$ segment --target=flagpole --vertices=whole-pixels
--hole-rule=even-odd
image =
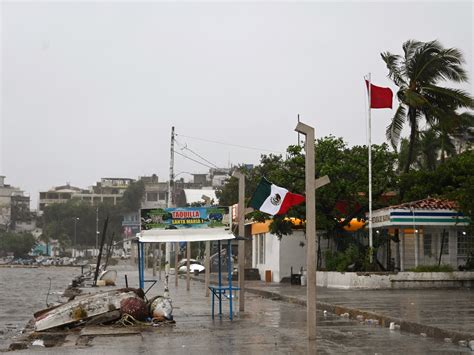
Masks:
[[[368,90],[368,104],[369,102],[368,111],[368,177],[369,189],[368,193],[369,203],[369,253],[370,264],[373,260],[373,241],[372,218],[372,168],[371,145],[371,74],[369,71],[368,76],[368,83],[369,81]]]

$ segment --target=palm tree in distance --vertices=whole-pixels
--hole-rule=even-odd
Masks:
[[[449,127],[455,129],[451,123],[459,120],[459,109],[474,109],[474,100],[468,93],[462,90],[438,86],[439,82],[449,80],[458,83],[468,82],[467,72],[462,67],[464,60],[462,53],[454,48],[443,48],[439,41],[422,42],[410,40],[403,44],[404,57],[386,52],[380,53],[389,71],[388,77],[399,87],[397,94],[399,106],[386,131],[386,136],[394,148],[399,144],[401,131],[407,121],[410,128],[409,144],[407,156],[403,169],[404,172],[408,172],[415,157],[415,147],[424,122],[429,127]]]

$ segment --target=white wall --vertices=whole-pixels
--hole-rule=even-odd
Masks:
[[[293,234],[289,236],[283,236],[280,243],[280,267],[279,274],[280,280],[274,282],[280,282],[282,278],[286,277],[290,277],[291,266],[293,269],[293,273],[299,273],[302,266],[306,270],[306,256],[307,244],[305,236],[303,231],[299,230],[297,231],[293,231]],[[300,243],[304,243],[304,247],[300,246]]]
[[[280,243],[275,235],[269,233],[265,233],[265,242],[264,240],[265,248],[265,263],[259,263],[258,239],[256,234],[252,236],[253,240],[252,247],[253,262],[252,263],[253,268],[258,268],[261,280],[265,280],[265,271],[268,270],[272,271],[272,282],[280,282],[279,273],[279,263],[280,247]]]
[[[318,286],[330,288],[349,289],[380,289],[433,288],[470,287],[474,286],[474,272],[452,272],[448,273],[438,272],[433,273],[427,272],[418,273],[412,272],[386,273],[374,273],[370,274],[351,272],[342,273],[336,272],[328,272],[318,271],[316,277],[316,282]]]
[[[289,236],[283,236],[280,242],[275,234],[265,233],[265,263],[258,263],[258,257],[257,236],[253,234],[252,249],[252,267],[258,269],[262,280],[265,280],[265,271],[270,270],[272,273],[272,282],[280,282],[285,277],[290,277],[291,265],[294,273],[299,273],[301,267],[306,268],[306,242],[303,231],[295,231]],[[300,242],[304,242],[304,247],[300,246]]]

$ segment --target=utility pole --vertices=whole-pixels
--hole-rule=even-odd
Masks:
[[[314,143],[315,137],[314,128],[303,123],[299,122],[294,130],[306,136],[305,143],[305,176],[306,210],[306,228],[307,250],[307,335],[309,340],[316,340],[316,260],[317,256],[316,251],[316,220],[315,197],[315,159]]]
[[[172,207],[172,190],[175,186],[172,186],[174,178],[174,144],[175,134],[174,132],[175,130],[173,125],[171,131],[170,155],[170,166],[168,186],[168,192],[167,207],[170,208]],[[165,248],[166,271],[166,275],[168,275],[170,266],[171,254],[171,243],[167,241]],[[176,276],[177,278],[177,273]]]

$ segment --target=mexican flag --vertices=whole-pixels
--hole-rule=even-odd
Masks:
[[[286,189],[275,185],[270,182],[263,177],[251,199],[250,206],[259,211],[272,215],[284,214],[293,206],[304,202],[305,197],[301,195],[292,193]]]

